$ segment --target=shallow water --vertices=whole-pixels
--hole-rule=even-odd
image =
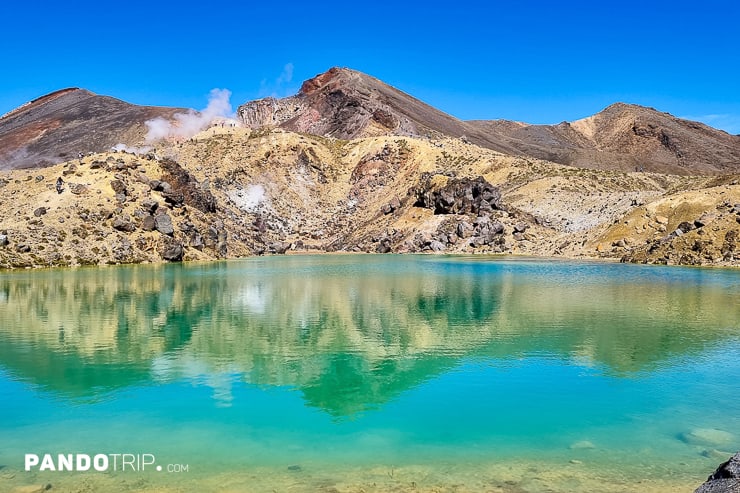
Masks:
[[[0,273],[0,492],[51,482],[55,491],[435,491],[692,491],[729,453],[740,448],[740,271],[433,256],[313,256],[260,258],[222,263]],[[87,472],[24,471],[24,454],[151,454],[163,469]]]

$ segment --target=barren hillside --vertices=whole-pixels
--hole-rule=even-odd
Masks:
[[[213,127],[190,140],[162,148],[159,156],[118,153],[95,154],[44,169],[7,171],[0,182],[0,198],[6,212],[0,222],[0,266],[9,267],[191,260],[241,257],[251,254],[318,251],[495,253],[579,257],[603,257],[648,262],[735,265],[740,261],[740,250],[735,240],[740,216],[740,187],[736,178],[686,177],[648,173],[625,173],[580,169],[532,159],[508,156],[454,139],[431,140],[392,136],[340,140],[276,130]],[[680,243],[695,236],[703,242],[698,255],[685,256],[683,250],[696,251],[695,243]],[[677,234],[685,221],[692,224],[690,230]]]
[[[83,89],[71,88],[58,91],[36,99],[3,116],[0,120],[0,170],[31,168],[42,168],[69,160],[81,153],[103,152],[120,143],[130,145],[142,141],[146,132],[145,121],[160,116],[168,118],[181,109],[137,106],[110,97],[97,95]]]

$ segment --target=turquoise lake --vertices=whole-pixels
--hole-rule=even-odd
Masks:
[[[740,270],[707,269],[501,258],[439,256],[325,255],[257,258],[219,263],[107,267],[0,273],[0,492],[22,492],[51,483],[53,492],[427,491],[562,492],[693,491],[717,465],[740,448]],[[50,472],[24,468],[25,454],[119,454],[150,454],[163,469]]]

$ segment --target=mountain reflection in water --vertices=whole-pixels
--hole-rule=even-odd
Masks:
[[[576,264],[413,256],[325,256],[271,258],[198,265],[135,266],[0,274],[0,366],[16,378],[68,400],[93,400],[122,388],[186,379],[204,380],[214,387],[214,397],[228,406],[233,378],[261,386],[288,386],[299,390],[308,404],[340,418],[379,407],[403,393],[460,365],[463,361],[482,360],[501,363],[536,356],[598,367],[615,376],[630,378],[686,358],[692,358],[738,334],[740,311],[737,272],[595,264]]]

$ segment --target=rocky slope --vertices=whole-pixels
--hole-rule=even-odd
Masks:
[[[144,121],[160,116],[168,118],[182,109],[136,106],[111,97],[97,95],[83,89],[69,88],[35,99],[0,118],[0,170],[31,168],[41,168],[67,161],[81,153],[103,152],[120,143],[131,145],[142,140],[146,132]]]
[[[2,175],[0,196],[6,212],[0,222],[0,266],[13,267],[214,259],[293,251],[509,253],[513,254],[624,259],[628,261],[736,266],[740,260],[740,245],[735,241],[740,225],[740,187],[736,177],[686,177],[646,173],[622,173],[580,169],[537,160],[508,156],[454,139],[433,140],[383,136],[343,141],[267,128],[255,130],[215,126],[187,141],[159,149],[162,155],[96,154],[41,170],[16,170]]]

